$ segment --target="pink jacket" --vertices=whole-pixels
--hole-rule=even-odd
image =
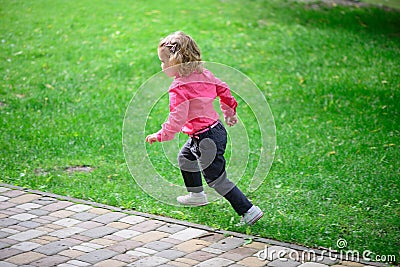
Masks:
[[[169,103],[170,112],[167,121],[162,125],[162,129],[157,134],[157,138],[159,142],[171,140],[174,138],[175,134],[181,131],[186,134],[191,135],[211,125],[219,119],[219,114],[214,110],[213,103],[217,96],[220,98],[220,106],[225,118],[236,114],[237,101],[233,97],[227,84],[215,77],[209,70],[205,69],[202,73],[193,73],[186,77],[176,77],[169,88],[169,92],[170,104]]]

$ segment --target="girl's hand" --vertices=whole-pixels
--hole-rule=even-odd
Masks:
[[[148,135],[145,140],[147,142],[151,145],[153,143],[158,141],[157,137],[157,133],[153,133],[153,134]]]
[[[236,124],[238,121],[238,119],[236,115],[233,116],[225,117],[225,121],[228,126],[232,126]]]

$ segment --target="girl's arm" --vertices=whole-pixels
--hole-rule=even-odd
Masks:
[[[184,90],[179,87],[175,87],[169,91],[170,101],[170,112],[167,121],[162,125],[162,129],[156,133],[147,136],[145,141],[150,143],[168,141],[173,139],[176,133],[180,132],[187,119],[189,108],[189,101],[184,94]]]

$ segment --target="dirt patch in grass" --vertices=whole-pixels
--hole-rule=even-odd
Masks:
[[[72,166],[65,168],[65,171],[69,173],[82,172],[91,172],[95,169],[93,167],[86,165],[83,165],[79,166]]]

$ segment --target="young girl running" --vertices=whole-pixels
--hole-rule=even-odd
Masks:
[[[169,89],[170,111],[167,121],[163,124],[161,130],[146,137],[146,142],[151,143],[172,140],[176,133],[182,132],[188,135],[189,139],[182,148],[178,156],[178,163],[189,195],[176,197],[178,202],[185,205],[200,206],[208,204],[207,197],[203,190],[202,173],[208,185],[213,188],[222,196],[229,201],[234,209],[242,218],[242,222],[252,225],[262,217],[263,213],[259,207],[253,205],[237,186],[228,179],[225,168],[226,162],[224,156],[227,140],[227,133],[213,106],[213,102],[218,95],[220,102],[220,106],[227,126],[234,126],[238,121],[236,114],[237,103],[226,84],[214,76],[210,71],[203,67],[201,60],[200,51],[194,40],[183,32],[176,32],[161,40],[158,46],[158,55],[161,62],[161,67],[165,74],[171,77],[175,77]]]

